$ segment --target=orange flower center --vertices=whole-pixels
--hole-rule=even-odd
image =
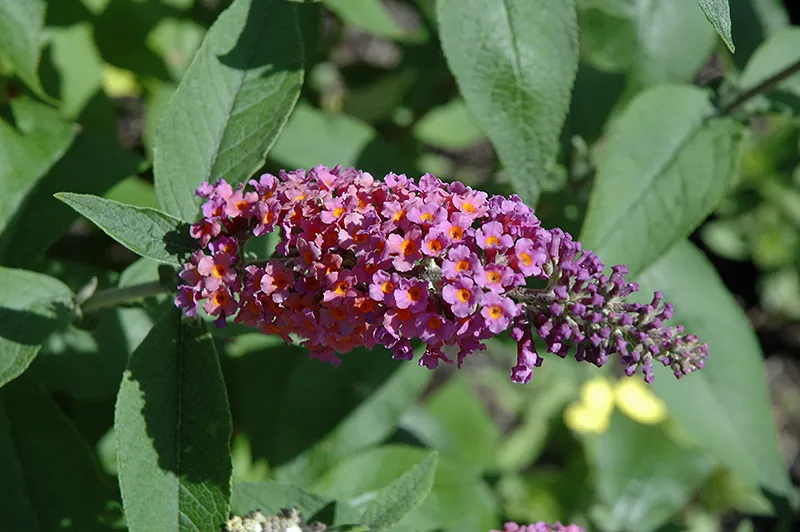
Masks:
[[[273,221],[275,217],[274,213],[272,211],[268,211],[268,212],[264,214],[262,220],[264,224],[271,224]]]
[[[411,239],[407,239],[402,242],[401,248],[403,255],[411,255],[417,251],[417,245],[415,241]]]
[[[497,305],[492,305],[489,309],[488,313],[491,318],[494,319],[498,319],[502,317],[503,315],[503,310],[501,306]]]
[[[432,213],[430,213],[426,212],[421,215],[420,218],[422,222],[429,222],[433,221],[434,217]]]
[[[338,218],[344,214],[345,210],[344,208],[338,207],[339,208],[335,208],[333,212],[333,216]]]
[[[532,257],[527,253],[523,252],[519,254],[519,257],[520,263],[524,265],[524,266],[528,266],[532,264]]]
[[[226,275],[227,271],[227,267],[223,264],[215,264],[212,271],[213,275],[218,278],[221,278]]]
[[[463,288],[458,290],[457,295],[458,300],[465,303],[469,302],[471,299],[472,294],[470,290],[466,288]]]
[[[428,242],[428,247],[431,252],[438,253],[442,251],[443,247],[443,246],[442,242],[438,239],[434,239]]]
[[[368,238],[368,234],[364,232],[358,232],[353,238],[356,243],[359,244],[363,244]]]
[[[365,271],[370,275],[375,273],[378,269],[378,265],[373,263],[369,263],[365,265]]]
[[[463,229],[460,227],[456,226],[452,226],[449,230],[449,235],[452,240],[460,241],[463,237]]]
[[[467,202],[462,204],[462,210],[468,213],[472,213],[476,212],[476,208],[475,207],[472,203]]]
[[[486,239],[486,245],[492,247],[499,245],[500,241],[498,237],[494,236],[491,236]]]
[[[408,291],[408,295],[409,299],[413,302],[417,302],[421,300],[423,296],[423,291],[417,286],[412,286]]]
[[[399,309],[398,308],[397,313],[398,318],[402,321],[407,321],[410,319],[412,315],[410,310],[408,309]]]
[[[436,317],[432,317],[428,322],[427,324],[428,328],[434,330],[438,330],[443,324],[442,320],[440,318]]]
[[[213,299],[215,304],[219,306],[222,306],[227,302],[228,298],[227,294],[223,292],[215,292],[214,297]]]
[[[280,290],[284,288],[287,284],[287,280],[285,279],[281,276],[277,276],[273,278],[273,283],[276,288],[276,289]]]
[[[459,260],[456,265],[456,270],[459,272],[469,271],[470,269],[470,265],[469,261],[465,260]]]
[[[231,254],[235,252],[235,248],[234,244],[230,243],[227,243],[223,248],[223,252]]]
[[[404,210],[399,210],[394,214],[393,219],[395,222],[399,222],[403,220],[405,218],[406,214]]]
[[[357,307],[359,311],[365,314],[371,312],[374,307],[373,300],[365,298],[358,303]]]
[[[388,294],[394,291],[395,290],[395,286],[393,282],[389,281],[385,281],[381,286],[381,288],[384,294]]]
[[[349,286],[347,282],[345,281],[339,281],[335,286],[335,293],[338,295],[342,296],[346,294],[348,290]]]
[[[488,282],[492,284],[496,284],[500,282],[501,280],[501,276],[499,272],[495,271],[488,271],[486,277]]]
[[[248,204],[246,201],[240,201],[235,204],[236,209],[241,211],[247,208]]]

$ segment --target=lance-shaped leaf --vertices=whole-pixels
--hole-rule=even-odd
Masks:
[[[709,21],[723,40],[730,51],[733,53],[735,49],[731,33],[730,6],[728,0],[698,0],[699,4]]]
[[[658,366],[653,389],[667,405],[671,415],[683,430],[747,485],[760,490],[766,495],[785,496],[791,488],[779,446],[775,422],[771,410],[762,353],[750,323],[734,298],[721,281],[713,266],[697,248],[687,241],[682,241],[637,279],[641,286],[641,300],[649,300],[653,291],[663,291],[667,300],[674,304],[674,322],[683,324],[690,333],[697,335],[709,345],[709,357],[704,369],[677,381],[668,370]]]
[[[634,275],[646,268],[699,225],[718,203],[739,169],[739,130],[735,122],[728,118],[706,118],[713,110],[705,90],[683,86],[661,86],[641,93],[614,122],[598,162],[596,178],[580,239],[586,247],[595,251],[606,264],[625,264]]]
[[[409,513],[415,509],[425,500],[432,488],[437,464],[438,453],[434,451],[413,467],[378,492],[374,499],[370,502],[359,521],[368,526],[371,531],[378,532],[389,529]]]
[[[90,195],[67,193],[59,193],[54,196],[68,205],[95,224],[108,235],[132,251],[142,256],[164,263],[176,265],[180,264],[180,257],[192,252],[196,247],[188,233],[188,224],[161,211],[154,209],[129,205],[112,200]]]
[[[117,399],[115,419],[120,487],[128,525],[131,531],[218,531],[228,517],[232,468],[229,443],[232,425],[225,387],[212,339],[204,326],[182,323],[180,313],[174,308],[163,316],[133,354],[123,378]]]
[[[553,1],[547,0],[440,0],[437,5],[441,41],[448,64],[456,79],[468,108],[478,123],[491,139],[518,193],[529,205],[534,205],[539,193],[539,183],[548,172],[556,154],[559,136],[569,107],[571,91],[578,65],[578,27],[574,0]]]
[[[0,5],[0,51],[8,57],[14,66],[19,77],[34,91],[41,94],[41,87],[37,71],[39,63],[41,42],[41,34],[44,23],[46,6],[44,0],[1,0]]]
[[[0,491],[0,522],[3,530],[16,531],[76,530],[94,532],[115,530],[110,524],[120,517],[110,504],[112,497],[103,478],[93,451],[75,427],[46,393],[26,374],[0,390]]]
[[[39,351],[43,342],[58,328],[66,325],[72,316],[73,304],[73,295],[68,287],[56,279],[45,275],[19,269],[0,268],[0,387],[17,377],[27,369]]]
[[[220,16],[209,30],[159,123],[154,149],[154,166],[156,190],[161,206],[168,212],[187,221],[194,221],[198,214],[198,200],[193,192],[201,182],[222,179],[234,184],[244,181],[263,165],[267,153],[286,122],[299,96],[303,78],[303,52],[294,5],[284,0],[236,0]]]
[[[10,105],[15,123],[14,127],[0,118],[0,234],[8,231],[16,222],[15,217],[25,204],[28,196],[34,189],[37,183],[69,147],[75,133],[74,129],[60,117],[56,110],[48,106],[26,98],[20,98],[11,101]],[[5,250],[0,245],[0,257]]]

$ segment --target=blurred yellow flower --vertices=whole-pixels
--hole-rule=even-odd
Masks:
[[[140,92],[140,87],[133,72],[129,70],[119,68],[105,63],[102,70],[104,90],[109,97],[115,98],[133,96],[138,96]]]
[[[597,377],[584,383],[580,391],[580,400],[570,405],[565,409],[564,418],[566,425],[575,432],[584,433],[602,433],[607,429],[614,404],[614,396],[610,381],[604,377]]]
[[[667,408],[640,379],[624,378],[614,382],[605,377],[598,377],[585,382],[581,388],[579,401],[570,404],[564,411],[564,423],[573,431],[583,434],[598,434],[607,430],[615,402],[622,412],[635,421],[645,424],[658,424],[667,417]]]
[[[639,423],[655,425],[663,421],[667,416],[667,407],[651,390],[642,380],[633,378],[623,378],[618,381],[614,388],[614,394],[617,407],[625,414]]]

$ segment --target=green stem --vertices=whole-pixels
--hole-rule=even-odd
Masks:
[[[115,307],[127,303],[138,301],[148,297],[169,293],[173,291],[171,288],[165,286],[158,282],[150,282],[123,288],[113,288],[100,291],[97,292],[86,300],[81,307],[82,312],[85,314],[91,313],[101,309]]]
[[[794,62],[756,85],[740,93],[734,98],[726,104],[719,108],[720,115],[728,115],[752,98],[760,94],[763,94],[772,90],[783,80],[799,72],[800,72],[800,58]]]

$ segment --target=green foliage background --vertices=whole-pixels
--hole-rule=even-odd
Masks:
[[[507,520],[574,522],[601,532],[788,530],[797,506],[798,459],[778,443],[800,439],[791,419],[800,412],[800,379],[770,391],[764,356],[751,322],[698,243],[715,258],[753,264],[758,273],[755,296],[762,322],[783,326],[800,320],[800,75],[796,72],[741,99],[737,97],[800,61],[800,30],[775,0],[230,0],[0,0],[0,530],[218,531],[232,513],[298,506],[305,516],[342,528],[359,523],[373,530],[489,530]],[[617,379],[616,368],[585,368],[569,360],[549,360],[525,387],[507,382],[514,346],[493,339],[485,356],[471,357],[459,373],[445,367],[433,373],[375,350],[349,353],[338,368],[307,360],[302,349],[238,326],[219,329],[182,320],[163,290],[192,246],[187,227],[200,213],[193,192],[202,181],[243,182],[258,172],[321,165],[357,166],[374,174],[431,172],[493,193],[521,195],[548,227],[563,227],[610,264],[627,264],[645,299],[659,289],[675,306],[675,319],[710,344],[708,367],[679,382],[661,370],[652,389],[669,413],[659,424],[643,424],[615,408],[601,433],[585,433],[564,422],[564,409],[580,400],[587,379]],[[127,295],[116,308],[92,306],[96,291]],[[267,257],[275,241],[267,239],[254,252]],[[800,374],[797,353],[783,361]]]

